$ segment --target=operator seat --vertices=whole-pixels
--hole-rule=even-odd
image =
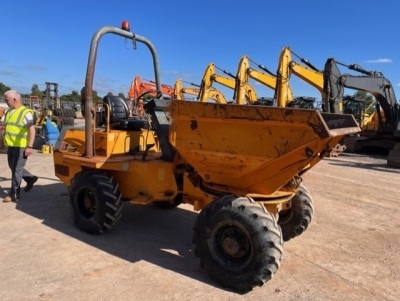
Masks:
[[[127,105],[124,99],[121,96],[107,95],[103,98],[104,107],[105,111],[105,118],[104,124],[107,119],[108,110],[105,104],[107,104],[109,108],[110,116],[110,126],[112,129],[127,130],[131,130],[135,131],[140,130],[143,128],[148,128],[148,124],[147,120],[136,119],[134,118],[129,118],[129,110]]]

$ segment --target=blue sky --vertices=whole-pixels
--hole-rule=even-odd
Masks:
[[[16,1],[3,1],[0,22],[0,35],[2,43],[0,59],[0,82],[22,93],[30,93],[32,84],[38,84],[40,89],[44,90],[46,81],[59,83],[59,94],[67,94],[82,87],[84,82],[91,38],[98,29],[104,26],[120,26],[122,20],[129,20],[132,32],[147,38],[155,45],[160,59],[161,77],[163,83],[173,85],[176,79],[181,78],[185,81],[199,83],[208,64],[212,63],[235,74],[239,60],[243,55],[275,72],[282,47],[288,46],[297,54],[311,61],[317,68],[322,69],[326,60],[331,57],[347,64],[357,63],[366,69],[381,71],[393,84],[396,94],[400,95],[399,7],[399,1],[346,0],[326,1],[321,0],[285,1],[251,0],[244,1],[230,0],[185,1],[181,0],[137,1],[70,0],[66,1],[20,0]],[[107,35],[100,42],[93,88],[102,96],[109,92],[127,94],[132,80],[138,74],[144,79],[154,79],[151,57],[146,47],[139,43],[137,50],[133,50],[132,44],[117,36]],[[292,75],[291,84],[295,96],[308,96],[320,98],[319,91]],[[259,96],[272,97],[274,92],[270,89],[252,82]],[[215,83],[216,88],[222,90],[229,100],[234,93]]]

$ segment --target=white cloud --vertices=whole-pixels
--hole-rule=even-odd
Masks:
[[[363,61],[366,63],[389,63],[393,62],[393,60],[388,58],[378,58],[378,59]]]

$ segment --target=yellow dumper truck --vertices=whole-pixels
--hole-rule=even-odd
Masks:
[[[146,91],[140,96],[145,102],[146,119],[129,118],[129,111],[124,99],[119,96],[107,95],[103,100],[104,114],[98,114],[93,106],[93,80],[99,41],[105,34],[113,34],[146,45],[152,55],[157,90],[161,92],[161,86],[158,57],[154,45],[144,37],[116,27],[107,26],[99,29],[93,36],[90,48],[84,91],[84,106],[85,128],[64,128],[53,151],[55,174],[69,188],[69,200],[75,225],[81,230],[90,233],[103,233],[113,229],[121,218],[123,205],[129,203],[146,205],[151,204],[172,208],[182,203],[192,204],[195,210],[200,211],[193,230],[193,242],[202,267],[209,273],[210,277],[226,287],[245,292],[262,285],[276,273],[280,265],[283,252],[283,241],[288,240],[302,233],[311,221],[313,212],[313,203],[310,193],[302,182],[301,176],[326,156],[344,135],[358,132],[359,128],[352,115],[325,114],[315,110],[269,107],[253,105],[221,104],[170,99],[162,99],[162,92],[154,97],[154,90]]]

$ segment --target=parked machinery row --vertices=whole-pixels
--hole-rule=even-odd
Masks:
[[[277,72],[273,73],[263,65],[254,62],[246,55],[242,56],[239,62],[236,75],[219,67],[214,62],[207,66],[200,84],[190,91],[196,91],[198,100],[202,102],[212,99],[216,102],[220,101],[212,96],[217,93],[224,102],[233,102],[239,104],[259,104],[310,109],[317,107],[323,112],[352,114],[356,119],[361,129],[359,134],[346,137],[343,141],[348,152],[356,152],[373,149],[388,153],[388,165],[400,167],[399,143],[400,139],[400,121],[399,104],[395,96],[392,84],[381,72],[373,71],[368,71],[356,64],[347,65],[339,62],[332,58],[327,60],[323,70],[318,69],[308,60],[299,56],[288,47],[283,47],[278,62]],[[321,98],[318,103],[314,97],[302,96],[295,96],[290,85],[290,79],[293,74],[319,91]],[[273,90],[274,96],[268,99],[259,97],[250,81],[255,81]],[[178,99],[184,99],[183,92],[190,90],[181,86],[181,78],[175,82],[175,91],[169,95]],[[353,96],[344,95],[345,88],[366,93],[372,96],[372,101]],[[230,101],[219,91],[215,89],[214,84],[219,84],[233,90],[233,96]],[[338,64],[350,70],[357,74],[341,74]],[[292,55],[296,56],[300,61],[293,60]],[[217,69],[226,75],[217,74]],[[251,67],[251,62],[258,67]]]

